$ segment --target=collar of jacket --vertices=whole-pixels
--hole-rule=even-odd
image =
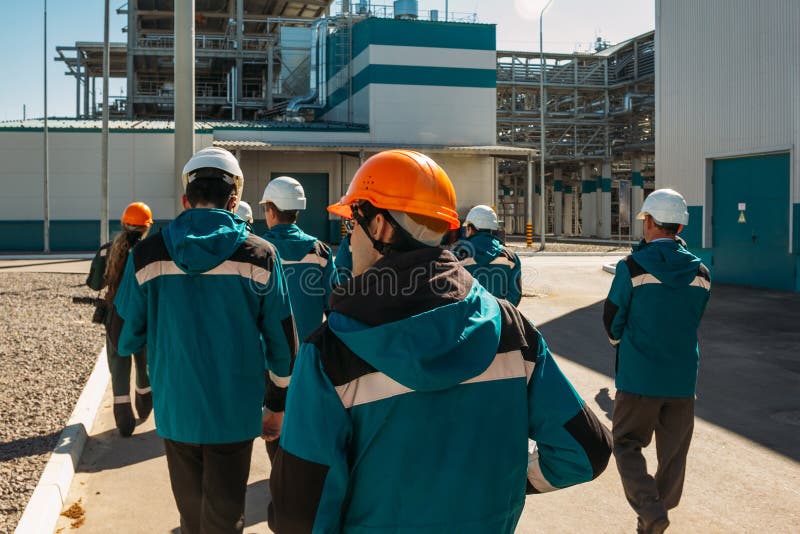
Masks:
[[[411,251],[392,253],[380,259],[367,271],[334,290],[330,302],[331,310],[372,326],[398,321],[449,304],[463,300],[469,293],[473,281],[472,277],[458,262],[452,253],[439,247],[427,247]]]
[[[632,252],[637,252],[649,246],[657,245],[660,243],[667,243],[671,245],[675,243],[684,248],[688,248],[686,242],[680,237],[676,235],[672,241],[647,242],[643,239],[637,244],[632,247]]]

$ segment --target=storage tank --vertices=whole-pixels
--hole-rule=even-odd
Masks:
[[[414,20],[418,18],[418,4],[417,0],[394,0],[394,19],[407,19]]]

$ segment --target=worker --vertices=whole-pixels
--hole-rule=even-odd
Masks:
[[[303,343],[299,351],[288,396],[285,424],[270,478],[272,505],[267,517],[274,532],[384,531],[389,532],[513,532],[524,505],[526,492],[544,492],[588,481],[602,473],[610,456],[610,435],[560,372],[540,333],[511,303],[493,297],[462,268],[453,254],[439,245],[444,233],[458,226],[454,188],[446,173],[429,157],[410,150],[389,150],[374,155],[360,167],[342,200],[327,210],[352,222],[353,281],[333,293],[328,321]]]
[[[240,200],[237,209],[236,214],[249,225],[249,228],[252,232],[252,225],[254,221],[253,216],[252,208],[247,202]]]
[[[92,261],[86,283],[91,289],[98,291],[107,288],[104,298],[99,300],[95,316],[104,326],[106,331],[106,355],[111,378],[113,397],[113,413],[116,427],[122,437],[129,437],[134,431],[136,423],[130,396],[131,358],[120,356],[117,346],[121,326],[121,322],[114,306],[114,301],[130,251],[140,240],[146,236],[153,222],[151,209],[144,202],[133,202],[126,207],[121,218],[121,232],[111,241],[102,245]],[[152,409],[152,397],[147,368],[147,358],[146,347],[133,353],[133,359],[136,367],[134,403],[139,420],[146,420]]]
[[[332,290],[338,283],[335,261],[329,246],[318,239],[303,232],[296,223],[300,212],[306,209],[306,199],[303,187],[296,179],[286,176],[280,176],[270,181],[264,191],[260,204],[264,205],[264,210],[268,231],[262,236],[276,247],[283,265],[299,339],[303,340],[322,324],[324,314]]]
[[[505,299],[517,306],[521,299],[521,263],[516,254],[505,246],[496,235],[499,227],[496,213],[491,207],[484,205],[477,205],[470,210],[463,224],[466,239],[458,241],[454,246],[454,253],[466,270],[495,297]]]
[[[281,265],[273,246],[247,230],[246,223],[234,215],[245,181],[235,156],[221,148],[206,148],[193,155],[182,171],[184,210],[163,231],[142,241],[131,253],[115,303],[124,323],[119,342],[120,355],[131,354],[147,344],[150,364],[156,431],[164,440],[171,485],[180,516],[181,533],[242,532],[246,493],[253,439],[260,435],[270,441],[279,437],[293,357],[296,351],[297,339]]]
[[[343,284],[352,278],[352,254],[350,242],[351,237],[351,233],[347,232],[345,236],[342,240],[338,248],[335,259],[336,267],[340,284]]]
[[[618,262],[609,294],[605,302],[603,318],[608,337],[617,350],[616,387],[613,415],[614,453],[627,500],[638,516],[637,531],[647,533],[661,533],[669,526],[668,511],[678,505],[682,492],[688,451],[693,431],[695,398],[699,356],[697,331],[710,295],[710,272],[677,235],[690,220],[684,197],[670,189],[658,189],[647,197],[637,218],[643,220],[644,239],[629,256]],[[649,476],[641,450],[649,445],[654,432],[658,463],[655,476]]]

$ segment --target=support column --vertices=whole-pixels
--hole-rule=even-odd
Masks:
[[[573,211],[574,205],[574,194],[572,185],[565,185],[563,199],[564,200],[562,217],[563,225],[563,235],[568,236],[574,235],[574,230],[573,221],[574,215]]]
[[[127,43],[126,66],[126,82],[127,88],[126,99],[126,115],[128,119],[134,119],[134,103],[135,85],[134,62],[135,57],[134,51],[137,46],[138,33],[137,12],[137,2],[128,2],[127,7],[128,14],[127,19]]]
[[[563,189],[562,168],[555,168],[553,172],[554,179],[553,194],[554,211],[553,214],[553,228],[555,236],[561,236],[563,233]]]
[[[236,61],[236,88],[235,92],[236,106],[236,112],[235,116],[236,120],[242,120],[242,114],[241,103],[243,99],[243,52],[242,48],[243,44],[243,38],[244,0],[236,0],[236,38],[237,42]]]
[[[641,159],[637,157],[632,160],[632,171],[631,208],[632,226],[631,231],[632,235],[632,239],[637,240],[643,238],[643,221],[635,219],[640,211],[644,200],[643,179],[641,172]]]
[[[80,94],[81,86],[81,77],[79,74],[75,76],[76,82],[76,106],[75,117],[80,119],[80,110],[81,92]]]
[[[535,190],[533,198],[533,233],[537,235],[541,235],[541,218],[540,214],[541,210],[541,188],[539,183],[535,183]]]
[[[89,101],[90,103],[89,94],[89,70],[88,65],[84,72],[83,81],[83,102],[84,118],[90,118],[89,109]]]
[[[588,164],[584,164],[581,168],[581,207],[580,211],[581,225],[581,236],[586,237],[596,236],[597,211],[596,198],[597,181],[592,175],[592,167]]]
[[[604,239],[611,239],[611,186],[612,180],[611,163],[607,161],[602,164],[601,173],[600,210],[598,217],[598,236]]]
[[[96,106],[96,77],[92,77],[91,101],[91,113],[89,118],[95,118],[97,109]]]
[[[533,160],[530,154],[529,154],[527,162],[527,186],[525,191],[526,197],[525,221],[526,221],[525,233],[526,237],[526,247],[532,247],[533,229],[533,205],[532,205],[534,193],[534,169]]]
[[[266,80],[265,105],[268,110],[271,110],[274,106],[274,98],[273,94],[274,80],[274,45],[271,40],[268,45],[267,71],[266,76]]]
[[[175,190],[175,215],[183,210],[182,203],[183,189],[181,175],[183,167],[194,153],[195,74],[195,50],[194,46],[195,26],[195,13],[194,0],[175,0],[174,9],[175,46],[174,55],[175,75],[174,79],[175,87],[174,96],[175,123],[174,146]]]

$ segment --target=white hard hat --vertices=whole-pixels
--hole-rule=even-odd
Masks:
[[[654,191],[645,199],[640,212],[637,216],[637,219],[644,219],[646,215],[650,215],[658,224],[674,224],[687,225],[689,221],[689,216],[685,200],[681,194],[671,189],[659,189]]]
[[[240,201],[236,213],[240,218],[249,223],[253,224],[253,215],[251,206],[246,201]]]
[[[224,149],[216,147],[207,147],[195,153],[186,164],[183,169],[182,176],[182,180],[184,192],[189,184],[197,177],[196,171],[206,168],[212,168],[220,170],[227,176],[222,179],[235,186],[237,198],[241,199],[244,181],[242,171],[236,158],[228,151]]]
[[[264,204],[270,202],[276,206],[279,210],[284,211],[304,210],[306,207],[306,197],[302,185],[295,179],[288,176],[280,176],[270,181],[265,188],[260,204]]]
[[[498,229],[498,222],[497,215],[493,209],[486,205],[477,205],[470,210],[467,216],[464,225],[470,224],[479,230],[491,230],[493,231]]]

